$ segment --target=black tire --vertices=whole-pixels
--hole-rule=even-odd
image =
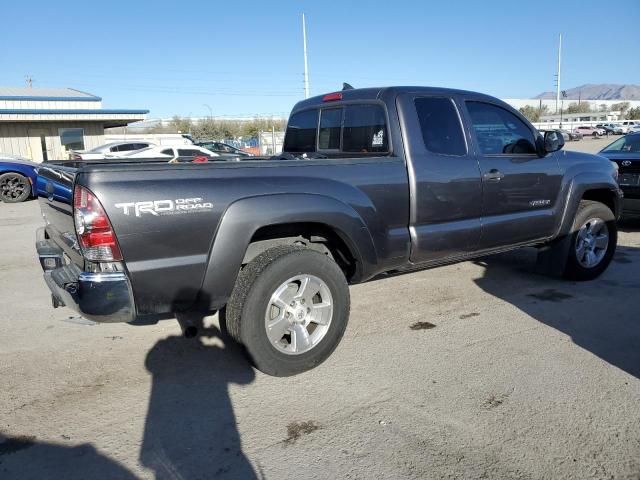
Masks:
[[[597,132],[593,132],[592,136],[595,138],[599,137],[598,136],[598,133]]]
[[[594,279],[601,275],[607,268],[611,261],[615,252],[617,244],[617,226],[615,217],[612,211],[605,205],[599,202],[583,200],[581,201],[573,222],[567,261],[563,275],[565,278],[577,281],[586,281]],[[580,228],[591,219],[599,219],[603,221],[608,229],[609,241],[603,257],[598,264],[590,268],[588,268],[581,264],[577,256],[577,239]]]
[[[244,346],[251,361],[260,371],[273,376],[290,376],[312,369],[326,360],[339,344],[347,325],[350,308],[350,300],[348,284],[343,273],[335,262],[326,255],[309,249],[295,246],[280,246],[268,250],[258,256],[243,268],[238,277],[234,289],[225,309],[220,316],[221,327],[233,338]],[[265,314],[272,295],[279,286],[296,275],[312,275],[320,279],[329,289],[333,302],[333,314],[328,329],[318,344],[306,352],[293,355],[282,353],[269,341],[265,324]]]
[[[28,178],[18,173],[11,172],[0,175],[0,200],[6,203],[17,203],[22,202],[29,198],[31,194],[31,185]]]

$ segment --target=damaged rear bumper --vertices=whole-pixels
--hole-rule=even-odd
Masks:
[[[104,272],[94,273],[82,271],[78,266],[71,262],[66,263],[62,250],[50,240],[42,239],[36,241],[36,247],[41,265],[44,271],[44,279],[52,294],[52,299],[54,306],[67,306],[78,312],[84,317],[97,322],[132,322],[135,318],[135,306],[130,283],[127,275],[123,272]],[[44,236],[38,235],[39,239]]]

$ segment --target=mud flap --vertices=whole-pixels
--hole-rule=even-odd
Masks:
[[[571,241],[572,235],[566,235],[555,240],[548,245],[543,247],[538,250],[536,268],[536,273],[549,276],[557,277],[561,277],[564,273],[571,245]]]

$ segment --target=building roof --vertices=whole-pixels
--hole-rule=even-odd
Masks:
[[[40,88],[18,87],[0,87],[0,100],[32,100],[55,101],[101,101],[101,98],[92,94],[71,88]]]
[[[101,122],[106,127],[124,126],[130,123],[144,120],[148,110],[114,109],[4,109],[0,108],[0,124],[6,123],[27,122],[50,122],[54,121],[59,122]]]

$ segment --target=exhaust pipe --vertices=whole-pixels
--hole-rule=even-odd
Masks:
[[[199,332],[199,327],[202,323],[202,317],[195,315],[192,313],[176,313],[176,318],[181,328],[183,336],[186,338],[193,338],[197,336]]]

